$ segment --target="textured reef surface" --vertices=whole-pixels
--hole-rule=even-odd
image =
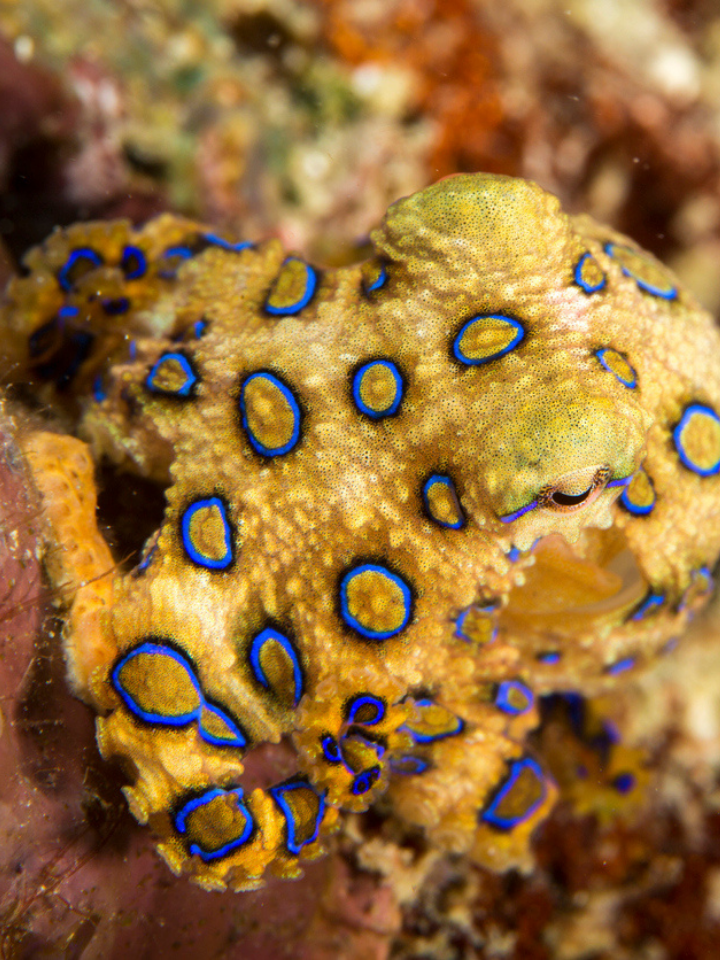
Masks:
[[[566,710],[579,708],[570,695],[598,696],[671,645],[712,593],[712,570],[720,552],[720,338],[712,321],[666,269],[627,238],[585,217],[566,216],[555,198],[528,181],[488,175],[455,176],[393,205],[372,238],[372,257],[358,266],[322,271],[271,240],[258,245],[167,214],[138,229],[123,221],[84,224],[58,231],[24,258],[25,275],[10,282],[0,316],[5,361],[79,437],[30,430],[20,442],[40,496],[49,580],[66,600],[63,642],[71,687],[96,710],[99,750],[123,764],[129,808],[141,823],[150,823],[167,864],[209,889],[254,890],[267,873],[295,878],[347,815],[377,802],[433,845],[498,870],[528,863],[529,835],[553,806],[557,788],[528,742],[542,697],[563,693]],[[97,525],[94,467],[104,462],[166,488],[163,518],[131,570],[118,563]],[[278,781],[247,774],[269,743],[289,750],[295,769]],[[632,789],[634,774],[618,766],[611,782],[618,795]]]

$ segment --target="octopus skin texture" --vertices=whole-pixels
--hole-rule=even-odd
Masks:
[[[666,648],[711,594],[720,541],[720,340],[712,320],[664,267],[628,239],[584,216],[566,216],[555,198],[524,180],[479,174],[455,176],[394,204],[371,237],[373,256],[361,265],[320,271],[273,240],[255,244],[218,235],[200,224],[167,214],[136,230],[125,222],[80,224],[57,232],[25,258],[26,274],[10,282],[0,317],[6,362],[81,438],[36,431],[23,444],[45,507],[49,576],[66,598],[65,650],[72,689],[97,710],[97,738],[103,756],[120,758],[128,773],[127,800],[138,821],[152,825],[165,861],[209,889],[258,887],[266,873],[296,877],[348,811],[363,811],[381,796],[392,814],[426,833],[429,842],[497,869],[526,862],[529,836],[553,805],[556,789],[526,742],[538,719],[538,697],[565,691],[600,695]],[[167,486],[165,518],[133,569],[117,568],[96,526],[93,469],[102,460]],[[293,749],[297,771],[291,778],[250,788],[243,781],[255,752],[280,741]]]

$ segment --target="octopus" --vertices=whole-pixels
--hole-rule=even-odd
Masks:
[[[585,216],[568,216],[552,196],[527,180],[476,174],[451,177],[392,205],[371,239],[371,256],[363,263],[322,271],[273,240],[251,243],[166,214],[137,229],[125,221],[80,224],[58,231],[24,258],[24,274],[10,281],[0,315],[5,365],[64,426],[30,431],[22,446],[44,506],[47,573],[65,602],[63,643],[71,689],[97,712],[98,749],[123,764],[128,805],[140,824],[150,824],[168,866],[208,889],[253,890],[269,875],[295,878],[350,813],[376,804],[437,846],[498,870],[526,861],[531,832],[549,813],[558,791],[529,742],[541,698],[601,696],[672,645],[711,594],[720,547],[720,336],[711,319],[665,267],[629,239]],[[114,558],[97,524],[94,471],[101,461],[164,486],[165,516],[131,568]],[[253,758],[277,743],[291,750],[295,772],[278,782],[248,783]],[[629,790],[629,774],[616,770],[616,788]]]

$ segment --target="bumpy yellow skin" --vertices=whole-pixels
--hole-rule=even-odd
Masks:
[[[319,273],[272,242],[234,248],[196,224],[166,215],[136,231],[125,223],[80,225],[58,233],[26,259],[31,275],[10,284],[1,320],[8,357],[52,405],[79,404],[79,433],[99,457],[168,485],[165,518],[136,569],[98,580],[101,601],[81,587],[82,608],[70,610],[66,649],[73,689],[97,709],[100,751],[124,759],[135,776],[126,796],[138,820],[152,823],[167,862],[209,888],[258,886],[266,869],[293,877],[344,809],[361,811],[385,792],[398,816],[425,829],[432,842],[499,868],[524,860],[529,833],[551,807],[555,789],[526,748],[525,737],[537,721],[536,696],[566,689],[592,694],[663,649],[709,596],[720,540],[720,338],[710,318],[659,263],[605,226],[561,212],[557,200],[532,183],[488,175],[456,176],[395,204],[371,237],[375,256],[364,265]],[[297,753],[298,778],[243,792],[243,770],[257,746],[286,738]],[[57,467],[52,439],[27,450],[49,507],[58,501],[42,478]],[[100,552],[74,565],[77,586],[105,573]],[[74,530],[95,523],[85,500],[71,511]],[[48,511],[55,542],[67,541],[68,519]]]

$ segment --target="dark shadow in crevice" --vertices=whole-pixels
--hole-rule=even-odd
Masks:
[[[144,545],[156,532],[162,524],[166,505],[165,494],[168,484],[162,484],[128,473],[121,473],[111,464],[103,463],[98,472],[98,524],[116,559],[126,569],[134,567],[139,563]]]

